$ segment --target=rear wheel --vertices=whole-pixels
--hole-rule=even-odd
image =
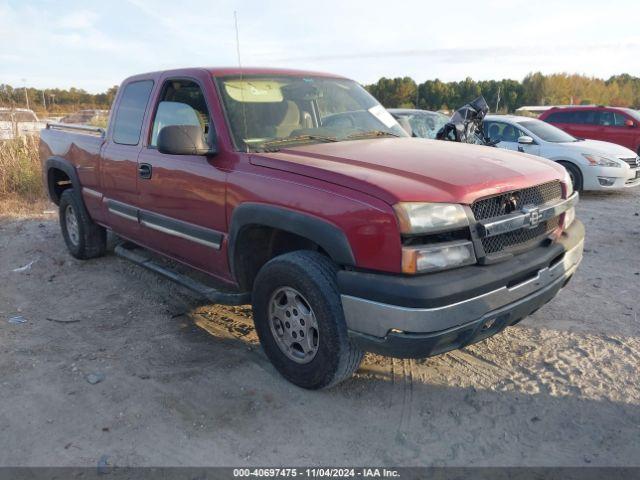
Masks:
[[[255,280],[253,292],[253,314],[257,332],[265,352],[277,370],[291,382],[304,388],[315,389],[330,387],[351,376],[357,369],[363,357],[363,352],[355,346],[349,338],[337,287],[336,276],[337,267],[330,259],[316,252],[298,251],[276,257],[263,266]]]
[[[87,259],[102,256],[106,249],[106,230],[92,221],[87,212],[81,200],[76,194],[74,189],[67,189],[61,194],[59,205],[59,216],[60,224],[64,240],[70,253],[75,257],[79,259]]]
[[[567,171],[572,182],[574,191],[581,192],[583,189],[583,180],[582,175],[578,167],[571,163],[565,162],[559,162]]]

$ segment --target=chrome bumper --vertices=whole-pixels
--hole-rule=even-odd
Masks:
[[[415,333],[427,333],[438,332],[481,319],[494,310],[504,309],[529,297],[534,301],[536,296],[543,297],[546,292],[555,287],[559,289],[576,270],[582,258],[584,242],[583,240],[566,252],[559,262],[551,266],[540,269],[534,277],[511,287],[503,287],[466,300],[436,308],[410,308],[382,303],[343,294],[341,298],[348,330],[377,337],[384,337],[392,330]]]

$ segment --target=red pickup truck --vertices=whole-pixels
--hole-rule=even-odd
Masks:
[[[313,389],[331,386],[355,372],[365,351],[405,358],[426,357],[474,343],[513,325],[552,299],[573,275],[582,257],[584,227],[575,217],[576,194],[564,168],[545,159],[494,148],[410,138],[387,111],[356,82],[333,75],[311,72],[267,69],[193,68],[137,75],[122,82],[106,130],[52,124],[42,131],[40,148],[44,177],[51,199],[59,205],[61,230],[70,253],[83,260],[104,254],[107,228],[128,242],[116,248],[120,254],[199,291],[213,302],[232,304],[252,303],[255,326],[264,350],[278,371],[295,384]],[[160,264],[131,246],[136,245],[199,271],[219,283],[216,288]]]

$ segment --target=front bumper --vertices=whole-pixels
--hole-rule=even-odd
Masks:
[[[620,168],[602,167],[586,167],[583,171],[583,186],[584,190],[613,190],[634,187],[640,185],[640,169],[631,169],[627,167]],[[604,184],[600,183],[601,178],[610,180]],[[607,183],[612,182],[611,185]]]
[[[340,272],[338,278],[345,318],[351,338],[364,350],[401,358],[417,358],[431,356],[476,342],[495,334],[532,313],[553,298],[572,276],[582,258],[584,233],[584,226],[576,219],[558,241],[548,246],[542,246],[495,265],[476,265],[439,273],[414,277],[401,277],[355,272]]]

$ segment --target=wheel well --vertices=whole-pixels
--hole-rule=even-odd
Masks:
[[[49,168],[47,178],[48,184],[48,188],[51,199],[56,205],[59,204],[60,198],[64,190],[72,187],[72,182],[69,176],[62,170],[58,168]]]
[[[581,175],[582,175],[582,170],[580,166],[576,163],[572,161],[568,160],[557,160],[556,162],[564,166],[566,165],[570,165],[576,168]]]
[[[582,170],[579,165],[571,161],[565,160],[559,160],[556,162],[562,165],[565,169],[567,164],[575,168],[579,177],[579,187],[580,191],[583,187],[584,183],[584,177],[582,171]]]
[[[318,251],[327,254],[318,244],[307,238],[280,229],[258,225],[250,225],[243,228],[237,236],[233,259],[234,273],[240,287],[246,291],[251,290],[257,274],[261,267],[272,258],[282,254],[298,250],[307,250]]]

